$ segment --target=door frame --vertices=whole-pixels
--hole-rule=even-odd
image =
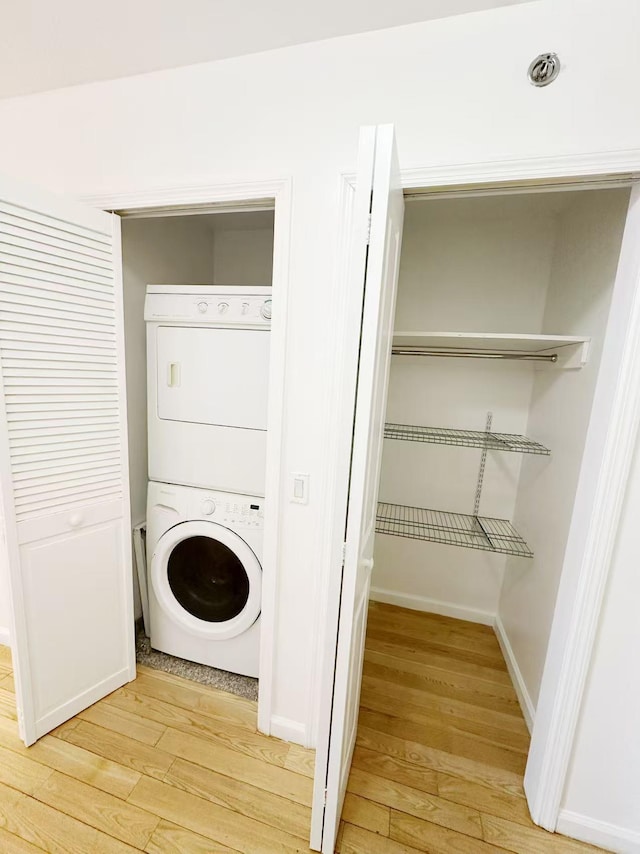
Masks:
[[[124,215],[144,216],[193,215],[199,213],[223,212],[233,210],[256,210],[274,206],[274,232],[272,298],[275,306],[271,328],[267,433],[266,472],[262,592],[258,711],[258,729],[265,734],[284,735],[272,713],[274,672],[277,653],[276,645],[278,573],[280,549],[280,510],[285,482],[283,440],[284,407],[286,399],[285,377],[288,325],[287,320],[290,292],[289,268],[292,192],[292,179],[288,177],[278,179],[192,186],[175,186],[115,194],[81,196],[78,200],[92,207]]]
[[[606,418],[608,427],[603,445],[601,473],[591,499],[590,524],[582,554],[569,579],[564,571],[552,626],[524,783],[533,821],[551,831],[556,830],[589,671],[640,420],[640,245],[625,274],[634,289],[628,327],[620,350],[619,373],[613,406]],[[627,186],[640,181],[640,149],[514,160],[430,166],[400,170],[404,191],[427,190],[443,197],[512,192],[531,192]],[[322,524],[324,549],[323,573],[318,582],[318,631],[315,638],[313,710],[321,709],[321,698],[330,690],[334,664],[324,652],[329,637],[336,632],[339,591],[337,580],[341,566],[345,498],[342,494],[347,475],[335,441],[328,440],[327,468],[334,472],[333,486],[327,491]],[[336,307],[333,340],[332,388],[339,390],[345,368],[342,357],[347,336],[356,334],[345,297]],[[340,229],[338,262],[344,266],[351,229],[355,173],[341,175],[339,222]],[[334,415],[348,405],[338,390],[332,406]],[[309,716],[315,743],[319,724],[317,713]]]

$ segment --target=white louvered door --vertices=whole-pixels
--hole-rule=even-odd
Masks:
[[[12,617],[11,636],[20,729],[27,745],[135,676],[132,594],[119,218],[18,185],[0,177],[0,479]]]

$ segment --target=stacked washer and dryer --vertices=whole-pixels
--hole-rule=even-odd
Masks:
[[[263,520],[271,308],[271,289],[266,287],[182,286],[148,285],[145,304],[147,336],[149,472],[147,511],[147,559],[150,637],[152,648],[192,661],[244,675],[258,677],[261,596]]]

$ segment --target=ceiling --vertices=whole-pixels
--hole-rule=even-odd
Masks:
[[[231,57],[344,35],[375,30],[492,8],[519,4],[528,0],[361,0],[326,0],[313,4],[299,0],[113,0],[107,3],[96,0],[1,0],[0,5],[0,99],[57,88]]]

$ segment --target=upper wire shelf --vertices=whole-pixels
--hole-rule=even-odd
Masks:
[[[387,423],[384,430],[384,436],[391,439],[476,448],[543,455],[550,455],[550,450],[541,444],[521,435],[469,430],[465,430]]]
[[[533,558],[533,553],[525,541],[508,520],[407,506],[380,502],[377,509],[376,524],[376,532],[408,538],[428,541],[515,556]]]

